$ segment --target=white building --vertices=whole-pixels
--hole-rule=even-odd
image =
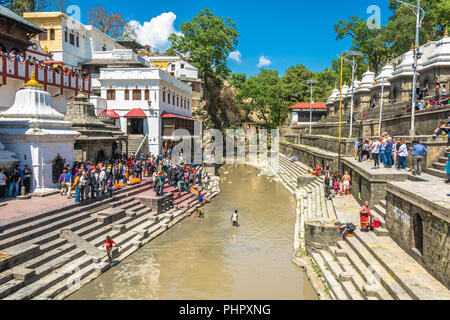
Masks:
[[[166,71],[173,76],[178,79],[191,86],[193,93],[193,99],[199,102],[201,100],[202,92],[202,82],[200,78],[199,79],[198,69],[194,66],[180,57],[176,56],[147,56],[143,58],[150,62],[153,67]]]
[[[146,151],[155,154],[159,153],[164,142],[170,143],[171,137],[174,130],[179,128],[188,129],[192,135],[195,121],[192,117],[192,88],[158,68],[108,68],[100,70],[101,97],[107,100],[108,109],[106,112],[111,118],[115,118],[122,131],[130,136],[130,153],[135,153],[140,145],[146,142],[148,146]],[[137,141],[133,148],[133,140]],[[142,140],[146,137],[146,141]]]
[[[61,12],[31,12],[23,14],[25,18],[48,32],[40,34],[38,38],[42,46],[47,48],[53,55],[54,61],[60,61],[67,65],[77,67],[82,63],[87,61],[93,59],[94,52],[103,51],[110,51],[114,49],[125,49],[112,38],[90,25],[85,25]]]

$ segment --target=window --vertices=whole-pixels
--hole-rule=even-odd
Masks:
[[[116,99],[115,95],[116,97],[116,93],[115,90],[107,90],[107,100],[114,100]]]
[[[184,69],[185,65],[183,64],[181,64],[181,69]]]
[[[129,100],[130,98],[129,94],[129,90],[127,88],[124,93],[124,100]]]
[[[77,34],[76,39],[76,47],[79,47],[79,37]]]
[[[168,97],[168,104],[170,104],[171,96],[169,92]]]
[[[133,100],[142,100],[141,91],[141,90],[136,89],[134,90],[133,91]]]
[[[39,40],[42,41],[46,41],[47,39],[47,32],[45,32],[40,34],[39,35]]]
[[[65,42],[68,42],[68,32],[66,29],[65,34]]]
[[[179,97],[177,97],[177,107],[179,107]]]
[[[167,92],[163,91],[163,95],[162,99],[165,104],[166,97],[166,93]]]
[[[172,98],[172,104],[175,105],[175,95],[173,95]]]
[[[107,51],[107,49],[106,45],[103,45],[102,50],[103,51]]]
[[[147,88],[145,91],[145,96],[144,100],[148,100],[146,101],[150,100],[150,92]]]
[[[75,45],[75,35],[71,33],[69,36],[69,42],[71,45]]]
[[[50,40],[55,40],[55,30],[54,29],[50,29]]]
[[[175,71],[175,66],[173,63],[171,66],[171,71]]]

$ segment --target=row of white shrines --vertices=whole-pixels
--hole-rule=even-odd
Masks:
[[[0,113],[0,168],[10,169],[13,164],[29,165],[33,172],[33,182],[32,189],[34,193],[45,193],[53,190],[56,186],[53,177],[53,167],[57,158],[62,164],[74,162],[74,142],[81,134],[71,129],[72,123],[64,120],[65,116],[57,111],[52,107],[50,94],[44,90],[42,85],[37,82],[33,75],[30,80],[24,85],[24,89],[17,91],[14,104],[4,112]]]

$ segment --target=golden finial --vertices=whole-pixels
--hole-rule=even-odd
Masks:
[[[445,29],[444,37],[447,38],[449,37],[448,32],[448,28]]]
[[[367,72],[370,72],[370,65],[368,63],[367,68]]]
[[[34,71],[31,73],[30,80],[28,82],[23,84],[23,86],[28,87],[43,87],[43,85],[39,83],[36,79]]]
[[[125,29],[124,28],[123,36],[127,36],[127,33]]]
[[[43,50],[45,51],[43,52],[48,52],[48,49],[46,45]]]
[[[390,61],[391,63],[390,58],[387,59],[387,64],[385,65],[390,65]]]
[[[415,50],[415,44],[413,43],[410,50]]]

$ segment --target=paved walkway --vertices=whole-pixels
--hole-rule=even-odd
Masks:
[[[61,196],[58,192],[58,194],[40,198],[41,197],[34,197],[30,199],[26,200],[18,200],[14,199],[6,202],[7,205],[0,208],[0,226],[10,222],[35,216],[41,213],[47,212],[61,208],[65,206],[74,205],[74,198],[70,199],[67,199],[67,196]],[[149,181],[153,178],[144,178],[144,183]],[[74,195],[74,192],[71,193]]]

